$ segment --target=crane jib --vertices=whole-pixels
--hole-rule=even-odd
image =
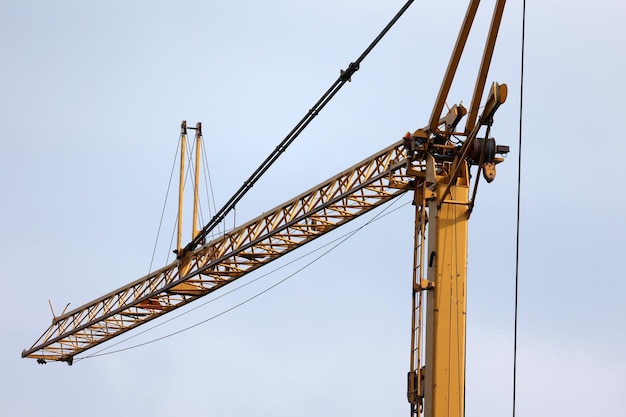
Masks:
[[[212,292],[219,288],[336,228],[409,190],[412,176],[408,174],[408,164],[400,141],[279,206],[191,252],[167,266],[93,301],[55,318],[51,326],[31,348],[23,352],[21,356],[47,360],[70,361],[75,355]]]

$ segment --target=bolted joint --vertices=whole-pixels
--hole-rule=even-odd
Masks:
[[[347,68],[346,70],[340,70],[340,75],[339,79],[344,82],[346,81],[351,82],[351,78],[354,73],[359,70],[359,64],[357,63],[351,62]]]

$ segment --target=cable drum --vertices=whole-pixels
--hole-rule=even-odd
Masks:
[[[476,138],[473,142],[471,151],[470,152],[470,162],[474,165],[479,165],[483,163],[492,162],[494,161],[497,147],[494,138]]]

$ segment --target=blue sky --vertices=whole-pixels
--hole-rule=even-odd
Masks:
[[[19,356],[50,324],[49,299],[58,314],[69,301],[73,308],[148,273],[181,121],[202,122],[216,202],[223,204],[349,64],[354,61],[404,3],[399,1],[322,0],[243,2],[2,2],[0,6],[1,146],[0,155],[2,282],[6,290],[0,322],[3,333],[0,402],[6,416],[75,415],[226,415],[231,416],[408,415],[405,384],[409,353],[412,210],[407,196],[390,209],[396,211],[360,231],[346,243],[272,291],[219,318],[177,336],[143,347],[79,362],[70,368],[63,364],[40,366]],[[621,261],[626,223],[622,214],[625,145],[621,133],[626,7],[617,1],[528,2],[524,100],[517,415],[619,415],[626,371],[625,300]],[[427,123],[466,5],[458,0],[434,3],[417,2],[362,64],[361,69],[237,208],[237,223],[248,220],[343,170]],[[488,80],[509,84],[509,100],[498,112],[492,135],[513,149],[492,184],[481,184],[477,205],[470,221],[467,384],[467,416],[501,416],[511,412],[516,193],[519,120],[521,3],[509,1]],[[153,339],[197,323],[236,304],[300,268],[305,259],[219,301],[209,304],[122,346]],[[447,103],[470,102],[493,1],[483,5]],[[166,210],[164,245],[158,247],[155,267],[165,263],[175,212]],[[316,246],[366,223],[372,216],[350,225]]]

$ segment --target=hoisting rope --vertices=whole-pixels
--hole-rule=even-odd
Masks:
[[[183,250],[188,251],[195,249],[198,245],[202,244],[208,235],[228,214],[258,180],[319,113],[325,106],[346,83],[350,81],[353,74],[359,70],[361,63],[365,58],[399,19],[413,2],[415,0],[409,0],[385,27],[375,39],[355,61],[350,63],[346,69],[341,71],[339,77],[289,133],[228,201],[211,219]]]
[[[521,195],[521,178],[522,156],[523,103],[524,79],[525,36],[526,14],[526,1],[522,0],[522,22],[521,45],[520,83],[519,131],[518,148],[517,197],[516,239],[515,283],[514,320],[514,337],[513,360],[513,382],[512,405],[512,416],[515,417],[516,413],[516,405],[517,371],[516,367],[517,363],[518,321],[518,304],[519,282],[519,257],[520,235],[520,217]]]
[[[177,146],[173,161],[168,184],[164,200],[160,219],[153,248],[150,264],[148,269],[148,273],[152,272],[152,268],[153,266],[157,248],[160,235],[163,224],[168,198],[170,194],[170,190],[172,182],[174,175],[176,165],[178,152],[180,147],[180,141],[177,141]],[[171,240],[173,241],[173,236]]]

